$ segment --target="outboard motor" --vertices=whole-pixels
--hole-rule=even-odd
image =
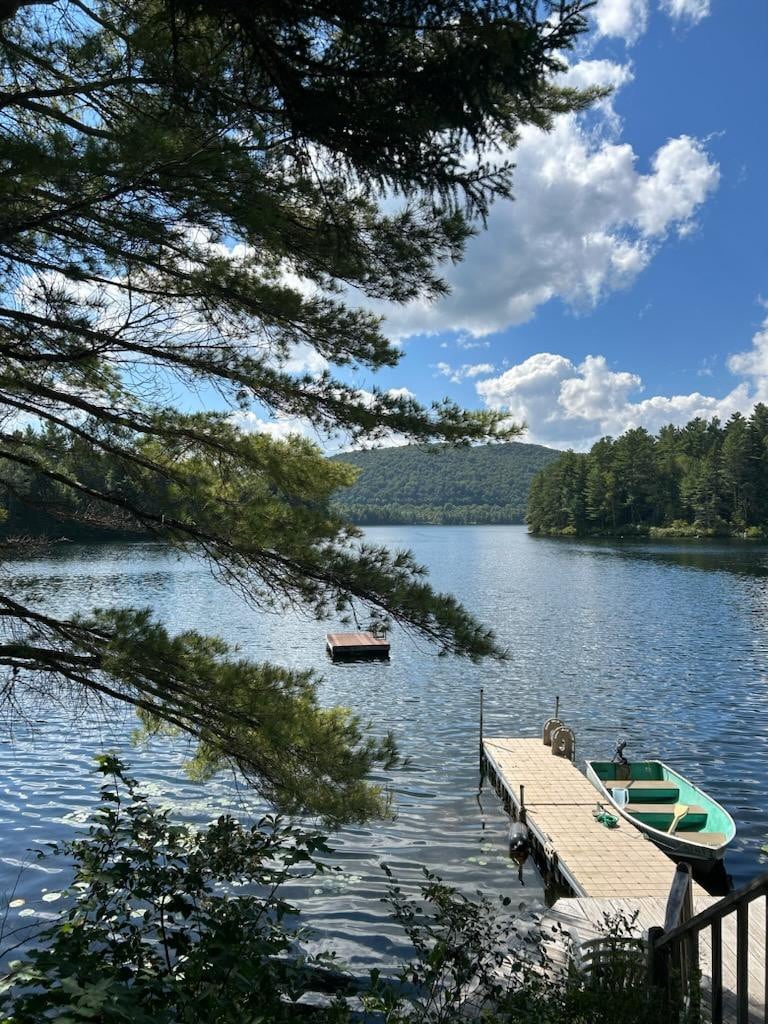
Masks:
[[[530,853],[531,847],[530,835],[527,826],[521,822],[517,822],[510,825],[509,836],[509,853],[510,857],[518,866],[518,877],[521,884],[524,885],[523,874],[523,867]]]
[[[616,765],[616,779],[625,780],[630,778],[630,764],[628,760],[624,755],[624,750],[627,745],[627,741],[621,741],[617,743],[617,747],[611,763]]]
[[[623,752],[627,745],[627,741],[620,741],[617,746],[616,751],[612,759],[612,763],[623,765],[628,765],[629,763]]]

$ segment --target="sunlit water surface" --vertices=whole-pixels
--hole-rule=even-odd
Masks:
[[[60,615],[111,605],[149,607],[173,631],[191,628],[218,633],[251,657],[322,672],[321,700],[350,706],[371,722],[375,732],[392,728],[409,765],[388,778],[395,800],[395,820],[340,831],[331,841],[340,870],[291,887],[316,935],[311,948],[333,948],[355,968],[385,962],[405,949],[381,899],[385,889],[382,862],[410,886],[424,864],[455,885],[532,900],[542,899],[541,881],[529,863],[522,888],[505,851],[506,819],[492,790],[478,794],[478,694],[485,689],[486,735],[537,735],[560,694],[563,714],[577,733],[578,759],[611,756],[617,736],[628,738],[631,757],[665,759],[729,807],[739,830],[725,863],[736,885],[760,871],[768,822],[768,547],[714,542],[667,544],[555,541],[530,538],[523,527],[380,527],[367,530],[370,539],[394,548],[411,547],[440,589],[452,592],[495,631],[511,655],[507,662],[475,666],[458,659],[436,657],[426,644],[394,632],[390,663],[331,665],[324,655],[325,625],[295,616],[258,614],[211,578],[204,564],[156,546],[63,546],[51,554],[6,565],[6,587],[22,601],[35,601]],[[38,706],[32,725],[0,734],[0,892],[26,902],[12,909],[5,928],[37,921],[58,909],[40,898],[66,884],[67,868],[29,854],[44,843],[71,837],[86,821],[99,791],[92,756],[102,749],[119,749],[155,799],[173,805],[180,818],[202,823],[227,810],[251,821],[263,809],[228,776],[197,786],[184,777],[185,743],[158,739],[144,749],[131,749],[132,716],[120,708],[98,714]]]

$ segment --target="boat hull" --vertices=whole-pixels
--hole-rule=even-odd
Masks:
[[[704,869],[710,869],[722,859],[729,844],[735,836],[735,825],[732,818],[724,808],[701,790],[662,762],[640,762],[644,765],[653,766],[658,773],[658,784],[661,788],[666,780],[671,791],[682,791],[691,803],[700,802],[722,828],[722,842],[716,842],[711,845],[696,842],[696,831],[677,831],[672,834],[628,813],[623,803],[615,798],[612,791],[611,780],[621,784],[623,780],[602,778],[593,765],[604,765],[604,762],[587,761],[586,774],[598,792],[616,813],[639,830],[671,857],[680,860],[684,860]],[[674,805],[670,803],[669,810],[671,816]]]

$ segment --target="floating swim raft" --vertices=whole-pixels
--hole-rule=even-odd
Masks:
[[[377,636],[369,632],[354,632],[352,633],[328,633],[326,639],[328,652],[332,660],[385,660],[390,658],[390,645],[388,640]]]

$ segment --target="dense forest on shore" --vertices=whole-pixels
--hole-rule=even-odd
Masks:
[[[141,499],[153,513],[169,515],[178,512],[182,503],[174,491],[172,478],[142,472],[140,468],[117,464],[110,456],[87,441],[49,424],[38,430],[29,429],[17,433],[19,458],[15,464],[5,466],[0,488],[0,538],[42,538],[77,541],[139,539],[147,533],[128,511],[123,511],[118,504],[107,504],[95,497],[101,490],[109,493],[128,508]],[[53,454],[49,468],[60,480],[35,469],[32,461],[40,438]],[[77,480],[80,490],[65,484],[66,480]],[[31,464],[24,465],[27,455]]]
[[[523,523],[529,489],[535,474],[559,455],[557,451],[536,445],[510,442],[455,448],[438,445],[415,445],[346,453],[335,457],[360,468],[360,475],[353,485],[338,492],[333,504],[343,516],[358,524],[458,524]]]
[[[396,523],[462,524],[467,523],[523,523],[530,484],[537,472],[559,453],[541,446],[512,443],[455,448],[438,445],[411,446],[346,453],[333,459],[359,467],[361,475],[352,486],[338,490],[332,503],[334,511],[359,524]],[[56,453],[56,470],[64,477],[78,480],[84,489],[80,493],[20,464],[6,470],[2,485],[0,537],[43,537],[76,541],[138,539],[146,534],[130,515],[88,496],[88,489],[96,493],[106,489],[131,506],[140,498],[158,514],[179,515],[179,499],[172,479],[148,478],[138,470],[117,472],[113,463],[93,446],[52,426],[45,427],[46,442]],[[38,435],[28,430],[30,441]]]
[[[651,536],[735,536],[760,537],[768,533],[768,406],[758,403],[749,419],[735,412],[724,426],[719,420],[692,419],[685,427],[665,426],[655,437],[642,428],[631,429],[616,439],[603,438],[587,453],[566,452],[548,465],[534,478],[529,496],[527,520],[531,533],[545,535],[647,534]]]

